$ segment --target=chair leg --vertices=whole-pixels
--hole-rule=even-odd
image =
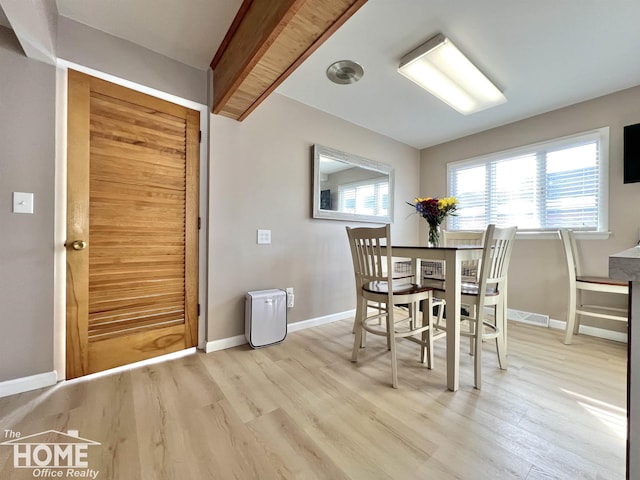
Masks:
[[[482,334],[483,330],[482,323],[484,315],[478,315],[478,316],[475,328],[475,334],[473,338],[475,347],[474,364],[474,384],[475,388],[479,390],[481,389],[481,385],[482,341]]]
[[[366,346],[366,336],[367,332],[362,327],[361,332],[360,348],[365,348]],[[368,312],[368,308],[365,302],[364,307],[364,312],[365,312],[361,318],[365,318]]]
[[[387,350],[390,350],[390,342],[391,342],[389,329],[387,327],[387,334],[386,338],[387,346]],[[392,304],[391,306],[387,306],[387,317],[388,319],[389,309],[393,309],[394,307]],[[381,318],[380,316],[378,320],[379,324],[380,326],[381,324],[382,316]],[[382,304],[379,303],[378,305],[380,308]]]
[[[574,324],[573,330],[574,334],[578,334],[579,332],[580,322],[580,318],[581,318],[579,314],[576,314]],[[583,292],[582,290],[578,290],[576,294],[576,296],[577,300],[576,305],[581,307],[582,309],[583,301]]]
[[[428,356],[429,352],[427,347],[427,343],[428,339],[426,335],[427,331],[422,331],[420,337],[420,362],[424,364],[428,361]],[[426,312],[429,310],[425,309],[421,315],[421,321],[420,326],[425,326],[425,319],[428,318]],[[416,308],[416,315],[420,308]]]
[[[368,301],[362,302],[360,298],[357,303],[353,326],[352,327],[352,333],[355,334],[358,320],[364,312],[366,316],[368,312],[369,305]],[[362,330],[361,342],[360,347],[365,349],[366,343],[366,331]],[[377,308],[379,312],[382,304],[378,303],[378,307]],[[378,324],[381,325],[381,321],[379,318]]]
[[[499,364],[500,369],[505,370],[507,369],[507,346],[506,342],[507,334],[507,322],[504,302],[500,301],[498,305],[495,306],[495,317],[496,325],[499,330],[499,334],[496,338],[496,346]]]
[[[360,296],[356,310],[356,317],[354,321],[354,328],[355,332],[354,343],[352,353],[352,362],[357,362],[357,360],[359,349],[364,347],[364,340],[363,329],[362,324],[363,316],[362,312],[366,309],[366,301]]]
[[[398,389],[397,367],[396,348],[395,334],[394,313],[391,305],[386,316],[387,323],[387,327],[389,342],[389,347],[391,356],[392,378],[392,387]]]
[[[431,325],[436,331],[440,330],[441,324],[443,323],[444,315],[444,308],[446,304],[445,299],[434,298],[432,304],[432,314],[429,318],[433,320]],[[433,310],[435,308],[438,314],[433,315]]]
[[[432,370],[434,361],[433,358],[433,331],[435,323],[432,316],[433,302],[428,300],[428,307],[424,309],[420,326],[428,325],[430,327],[421,333],[420,363],[427,363],[427,368]]]
[[[471,335],[469,338],[470,343],[469,346],[469,355],[473,356],[475,355],[476,345],[475,338],[477,330],[477,323],[472,321],[470,322],[469,323],[469,327]]]
[[[504,295],[502,307],[503,309],[502,315],[503,323],[503,350],[506,359],[508,352],[508,337],[507,333],[508,327],[508,312],[507,299]]]
[[[571,344],[572,338],[576,324],[576,289],[570,289],[569,294],[567,310],[567,318],[565,334],[564,344]]]
[[[352,327],[352,334],[356,334],[356,328],[359,317],[360,319],[361,302],[359,296],[356,303],[356,310],[354,320]]]
[[[409,318],[409,328],[412,329],[412,330],[416,328],[417,322],[415,303],[412,303],[407,305],[407,311]]]
[[[429,306],[426,317],[425,316],[425,312],[423,312],[423,322],[425,321],[425,317],[430,327],[425,332],[423,332],[427,334],[427,342],[428,358],[427,365],[428,369],[433,369],[434,362],[433,339],[434,324],[432,316],[433,310],[433,303],[431,297],[428,302]]]

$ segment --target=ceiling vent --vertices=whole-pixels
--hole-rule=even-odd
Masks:
[[[328,78],[333,82],[340,85],[351,84],[358,82],[363,77],[364,73],[362,66],[357,63],[350,60],[341,60],[330,65],[326,73]]]

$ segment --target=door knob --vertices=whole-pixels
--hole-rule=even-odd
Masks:
[[[86,248],[87,244],[85,241],[79,240],[75,240],[77,241],[73,241],[71,245],[74,250],[82,250]]]

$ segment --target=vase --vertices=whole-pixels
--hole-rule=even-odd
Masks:
[[[428,241],[428,247],[440,247],[440,224],[429,224]]]

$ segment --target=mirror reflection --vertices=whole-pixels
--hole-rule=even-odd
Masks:
[[[393,170],[390,166],[361,157],[318,145],[313,147],[314,155],[314,218],[318,218],[385,223],[391,222],[393,217]]]

